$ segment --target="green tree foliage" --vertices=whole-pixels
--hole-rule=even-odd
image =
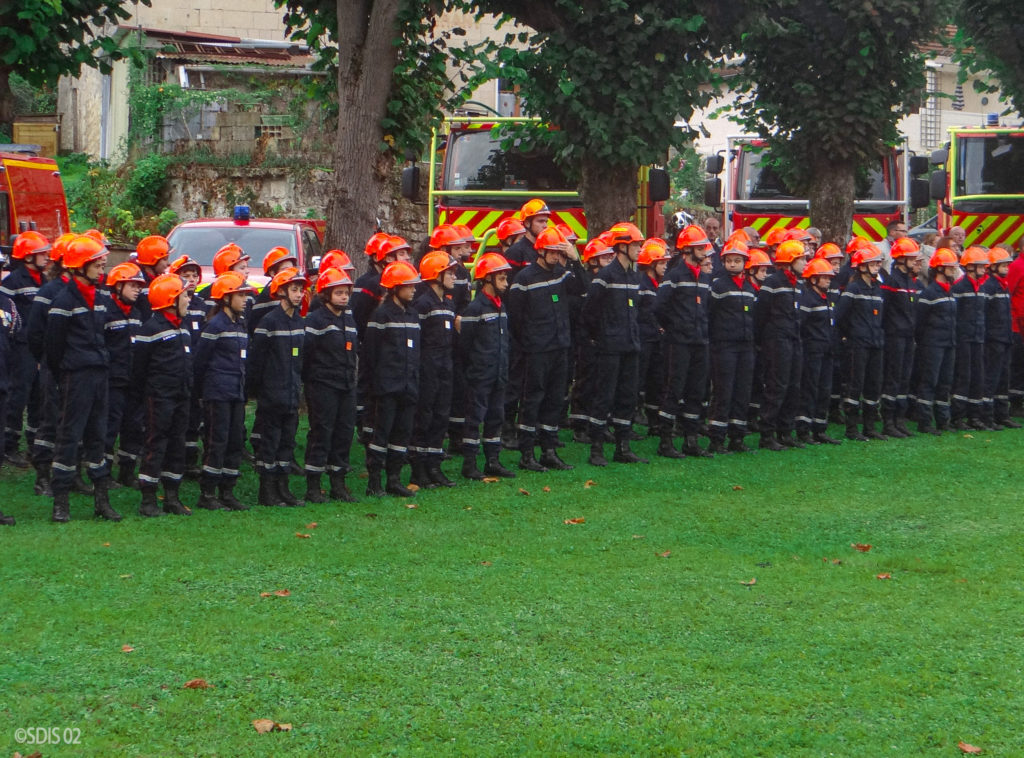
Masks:
[[[917,44],[931,37],[944,17],[946,0],[863,0],[755,0],[735,42],[743,57],[737,82],[743,94],[738,107],[747,129],[766,138],[789,185],[810,198],[812,223],[822,229],[827,239],[845,240],[851,227],[857,171],[875,164],[884,145],[898,140],[896,122],[920,100],[924,82],[923,55]]]
[[[975,80],[975,87],[981,91],[994,92],[1001,89],[1005,97],[1018,113],[1024,113],[1024,15],[1020,6],[1000,0],[960,0],[955,17],[958,29],[955,41],[958,52],[956,58],[961,67],[961,79],[965,80],[968,73],[983,74],[990,71],[999,83]]]
[[[131,17],[125,0],[17,0],[0,4],[0,126],[11,122],[14,110],[14,100],[9,84],[10,73],[15,73],[33,86],[54,85],[61,75],[77,74],[84,64],[108,72],[112,61],[124,56],[125,52],[119,49],[115,40],[101,32],[106,24],[117,24]],[[147,7],[151,0],[141,0]]]

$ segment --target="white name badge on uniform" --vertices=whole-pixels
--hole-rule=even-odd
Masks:
[[[452,329],[451,328],[451,322],[449,321],[445,321],[445,328],[448,330]]]
[[[190,353],[190,346],[186,345],[185,347],[184,345],[184,351],[186,354]]]
[[[407,339],[407,347],[411,349],[414,347],[414,340],[412,339]]]
[[[197,321],[193,321],[192,324],[192,330],[194,331],[198,331],[199,329],[199,322]]]
[[[247,350],[243,348],[243,349],[240,350],[240,357],[244,360],[247,356]]]

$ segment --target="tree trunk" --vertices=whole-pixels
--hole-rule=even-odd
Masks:
[[[15,113],[15,100],[9,84],[9,76],[13,69],[8,66],[4,66],[0,65],[0,132],[5,133],[13,139],[13,124]]]
[[[587,220],[588,238],[592,238],[618,222],[632,219],[636,212],[637,182],[638,167],[634,165],[610,165],[603,160],[588,156],[582,159],[580,188]]]
[[[822,232],[822,242],[834,242],[843,249],[851,234],[854,208],[856,165],[852,160],[828,158],[820,158],[813,161],[816,168],[813,174],[808,194],[811,225],[818,227]]]
[[[327,204],[326,245],[347,250],[360,272],[366,268],[365,256],[361,255],[365,242],[376,230],[376,216],[393,160],[381,147],[385,137],[381,125],[391,93],[392,75],[397,60],[397,49],[392,42],[397,35],[398,0],[337,0],[339,43],[338,78],[339,113],[334,156],[334,191]]]

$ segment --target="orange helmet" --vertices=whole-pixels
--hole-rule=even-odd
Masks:
[[[741,241],[749,247],[752,241],[751,236],[747,233],[745,229],[738,229],[728,236],[725,244],[735,241]]]
[[[865,245],[870,244],[868,240],[858,236],[853,236],[847,244],[845,253],[851,254]]]
[[[949,266],[957,266],[959,262],[956,254],[950,248],[938,248],[933,253],[929,261],[929,268],[935,268]]]
[[[199,281],[202,281],[202,266],[195,260],[186,255],[182,255],[170,263],[168,267],[168,272],[178,274],[184,269],[191,268],[195,269],[199,276]]]
[[[720,254],[723,259],[727,255],[738,255],[749,259],[750,253],[747,245],[741,241],[735,240],[725,245]]]
[[[430,247],[436,251],[448,246],[462,243],[462,236],[458,230],[452,225],[445,224],[435,227],[431,235],[429,242]]]
[[[824,260],[841,259],[845,256],[843,253],[835,243],[830,242],[826,242],[819,247],[814,256],[815,259],[826,259]]]
[[[680,250],[689,247],[702,247],[706,249],[712,245],[708,237],[706,232],[702,227],[692,224],[683,229],[678,235],[676,241],[676,248]]]
[[[526,230],[521,221],[512,217],[503,220],[498,224],[496,234],[498,239],[503,242],[512,236],[524,233]]]
[[[890,250],[890,254],[893,259],[901,257],[910,257],[915,258],[920,256],[920,248],[917,242],[909,237],[904,237],[893,241]]]
[[[582,259],[584,263],[588,262],[595,256],[599,256],[613,252],[605,240],[601,235],[588,241],[584,248],[582,255]]]
[[[630,244],[636,242],[644,242],[644,236],[636,226],[630,222],[618,222],[608,229],[608,241],[610,246],[621,244]]]
[[[775,260],[777,264],[788,264],[799,258],[805,257],[807,253],[803,243],[796,240],[786,240],[779,244],[776,251]]]
[[[495,253],[487,253],[479,258],[474,268],[474,279],[478,280],[486,278],[488,275],[502,271],[506,271],[511,270],[511,267],[506,259],[501,254]]]
[[[803,278],[808,279],[815,276],[826,276],[831,277],[835,275],[831,265],[826,258],[814,258],[806,266],[802,274]]]
[[[165,273],[156,277],[150,284],[148,294],[149,303],[152,310],[161,310],[173,306],[178,297],[186,288],[186,282],[176,273]]]
[[[326,268],[319,275],[316,284],[316,292],[320,293],[331,288],[339,286],[352,286],[353,282],[344,270],[337,268]]]
[[[378,255],[379,248],[385,243],[387,242],[389,235],[383,232],[377,232],[369,238],[364,248],[364,252],[367,256],[375,259],[379,261],[381,259]]]
[[[651,265],[661,260],[667,260],[669,257],[667,250],[667,243],[664,239],[656,237],[651,237],[644,242],[637,262],[642,265]]]
[[[232,267],[240,262],[250,260],[249,256],[244,254],[243,250],[235,243],[228,243],[217,251],[214,256],[212,262],[215,275],[219,276],[231,270]]]
[[[388,264],[383,271],[381,278],[381,286],[387,289],[392,289],[399,286],[420,283],[421,279],[415,268],[410,263],[403,261],[395,261]]]
[[[109,245],[109,241],[99,229],[94,228],[90,228],[82,234],[93,239],[105,246]]]
[[[538,251],[546,249],[561,249],[567,241],[563,233],[559,230],[557,226],[549,226],[542,231],[537,237],[534,243],[534,248]]]
[[[785,232],[783,240],[795,240],[805,242],[812,240],[812,236],[805,229],[798,227],[794,227],[789,229]]]
[[[988,265],[995,266],[1004,263],[1009,263],[1012,261],[1012,257],[1011,253],[1000,245],[991,247],[989,254]]]
[[[979,264],[983,264],[987,265],[989,257],[988,251],[979,246],[969,246],[963,253],[960,260],[960,265],[965,266]]]
[[[762,239],[763,243],[768,246],[777,246],[786,240],[787,229],[781,227],[777,227],[769,230]]]
[[[302,275],[297,267],[287,267],[278,272],[271,281],[269,286],[271,297],[276,298],[285,294],[283,290],[291,283],[300,283],[304,289],[309,286],[309,281]]]
[[[428,281],[437,280],[445,272],[457,265],[457,261],[445,251],[431,251],[424,255],[419,264],[419,271],[421,276],[424,281]]]
[[[464,225],[455,225],[455,229],[460,234],[460,243],[467,244],[480,241],[479,240],[468,226]]]
[[[135,281],[145,286],[146,280],[138,266],[134,263],[130,262],[126,262],[114,266],[110,271],[106,273],[105,282],[108,287],[112,289],[118,284],[129,281]]]
[[[152,235],[144,238],[139,241],[136,248],[136,262],[141,266],[154,266],[162,259],[168,257],[170,250],[170,245],[165,237],[158,235]]]
[[[749,251],[750,256],[744,268],[747,270],[760,267],[771,267],[772,263],[767,253],[760,249],[754,249]]]
[[[241,272],[233,271],[226,271],[216,277],[210,288],[212,297],[215,301],[219,301],[225,296],[236,293],[252,293],[253,289],[248,285],[245,278]]]
[[[550,217],[551,211],[543,200],[537,199],[531,199],[520,208],[519,214],[521,221],[528,221],[531,217],[541,215]]]
[[[867,243],[854,252],[851,257],[851,267],[858,268],[872,262],[880,262],[884,259],[881,252],[875,244]]]
[[[69,232],[61,235],[55,240],[50,251],[50,261],[61,262],[68,245],[77,235]]]
[[[80,269],[85,267],[88,263],[107,256],[109,252],[104,245],[92,238],[82,235],[69,242],[64,254],[64,266],[69,269]]]
[[[563,223],[564,224],[556,224],[557,229],[560,231],[567,241],[572,242],[578,241],[579,237],[568,225]]]
[[[339,249],[333,249],[324,254],[321,259],[319,266],[319,270],[326,270],[332,268],[336,268],[344,271],[350,275],[356,271],[355,266],[348,255],[343,251]]]
[[[376,258],[377,262],[381,262],[389,255],[404,249],[405,250],[411,251],[411,247],[405,239],[396,235],[389,235],[386,241],[380,243]]]
[[[30,230],[19,233],[14,240],[11,256],[15,259],[22,260],[29,256],[39,253],[49,253],[52,249],[52,245],[46,237],[37,231]]]
[[[264,275],[270,276],[270,270],[276,265],[286,261],[292,261],[293,266],[299,262],[296,254],[283,247],[278,246],[270,250],[263,259],[262,264]]]

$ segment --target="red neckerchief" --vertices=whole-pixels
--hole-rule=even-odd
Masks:
[[[648,272],[648,276],[653,286],[657,289],[659,284],[656,278],[649,273]]]
[[[167,309],[163,309],[162,313],[167,320],[176,328],[179,328],[183,318],[169,308]]]
[[[946,293],[949,293],[951,287],[951,283],[946,283],[935,280],[935,283],[939,285]]]
[[[812,288],[823,300],[827,300],[827,291],[825,292],[819,292],[816,288]]]
[[[994,274],[989,274],[989,277],[997,281],[1005,291],[1009,289],[1008,281],[1008,277],[1000,277]]]
[[[489,294],[485,292],[482,293],[494,304],[495,308],[500,311],[502,306],[502,302],[500,298]]]
[[[692,273],[695,280],[699,280],[701,271],[699,265],[695,266],[690,265],[689,263],[684,261],[684,263],[687,267]]]
[[[761,283],[757,281],[754,277],[748,277],[748,279],[755,291],[755,292],[759,292],[761,287]]]
[[[980,287],[985,281],[988,277],[983,275],[980,279],[976,280],[969,276],[965,276],[974,289],[975,293],[979,292]]]
[[[746,277],[743,274],[731,277],[738,289],[743,290],[743,282]]]
[[[37,286],[41,284],[42,280],[42,274],[38,271],[33,268],[26,266],[25,268],[34,282]]]
[[[128,316],[134,305],[125,303],[114,293],[112,293],[112,299],[125,316]]]
[[[786,277],[795,288],[798,280],[796,276],[791,269],[783,269],[782,271]]]
[[[73,281],[90,309],[94,307],[96,291],[96,287],[93,285],[83,284],[77,277],[73,277]]]

